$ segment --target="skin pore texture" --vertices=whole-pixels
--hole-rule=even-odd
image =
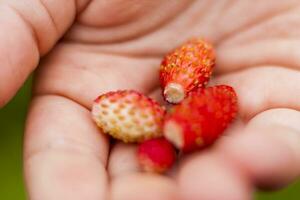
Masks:
[[[300,171],[300,71],[300,63],[299,0],[280,1],[222,0],[217,1],[203,0],[199,1],[117,0],[51,0],[1,0],[0,5],[0,30],[0,58],[1,62],[0,77],[0,106],[6,104],[31,72],[36,69],[34,76],[33,96],[26,124],[24,147],[24,171],[29,200],[99,199],[118,200],[194,200],[203,199],[244,200],[251,199],[254,188],[273,189],[282,187],[299,177]],[[92,101],[100,94],[108,91],[120,89],[134,89],[154,97],[159,96],[158,68],[163,55],[193,36],[201,36],[208,39],[216,46],[217,60],[215,72],[210,84],[229,84],[236,89],[239,100],[239,120],[216,145],[204,151],[183,158],[170,176],[141,173],[135,155],[136,146],[120,143],[110,144],[108,138],[99,131],[91,119],[90,112]]]

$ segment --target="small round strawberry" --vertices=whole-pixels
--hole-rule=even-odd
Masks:
[[[170,103],[178,103],[182,101],[188,94],[190,92],[198,88],[204,87],[207,83],[212,73],[212,70],[215,63],[215,54],[213,46],[207,42],[203,40],[199,39],[192,39],[186,43],[176,49],[165,57],[161,64],[160,71],[160,80],[163,91],[163,95],[166,101]]]
[[[189,96],[179,104],[173,107],[166,117],[164,124],[164,136],[177,147],[185,152],[189,152],[213,144],[217,138],[221,135],[229,124],[236,117],[237,111],[237,97],[233,88],[225,85],[220,85],[191,92]]]
[[[122,91],[109,92],[98,97],[94,102],[92,110],[92,115],[94,120],[104,133],[106,133],[117,139],[119,139],[125,142],[139,142],[148,139],[162,136],[162,126],[163,120],[165,113],[165,109],[161,106],[155,101],[149,98],[138,92],[131,90],[124,90]]]
[[[145,171],[162,173],[166,171],[172,167],[176,159],[176,153],[174,148],[170,142],[163,138],[155,138],[157,139],[153,139],[145,141],[139,145],[138,150],[138,160],[140,164]]]

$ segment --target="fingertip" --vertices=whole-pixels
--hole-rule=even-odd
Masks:
[[[40,199],[48,200],[53,199],[70,199],[74,200],[89,199],[106,199],[107,192],[108,180],[105,167],[91,156],[76,154],[66,151],[58,151],[50,150],[36,154],[25,161],[25,179],[27,186],[29,198],[33,200]]]
[[[108,165],[108,171],[112,179],[113,178],[118,178],[124,175],[132,174],[140,171],[140,169],[136,154],[137,149],[137,145],[133,144],[126,144],[119,142],[117,142],[111,149]]]
[[[244,133],[231,138],[226,138],[218,145],[218,149],[230,162],[234,163],[246,173],[257,187],[264,189],[277,189],[286,185],[299,176],[299,160],[296,155],[294,149],[292,149],[288,138],[292,135],[295,135],[292,130],[287,129],[283,129],[279,127],[275,127],[268,129],[258,129],[250,131],[250,130]]]
[[[135,173],[137,174],[133,174],[114,179],[111,186],[111,200],[142,200],[140,199],[147,200],[174,200],[177,198],[176,191],[176,186],[174,181],[167,177],[161,175],[151,174],[139,173]]]
[[[252,187],[248,184],[248,180],[237,170],[230,165],[220,157],[210,152],[207,152],[200,155],[197,155],[190,158],[184,163],[180,170],[178,180],[180,192],[180,197],[184,200],[198,200],[203,199],[216,200],[220,199],[225,200],[244,200],[251,199]]]

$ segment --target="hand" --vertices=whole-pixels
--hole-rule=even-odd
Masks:
[[[14,94],[32,70],[40,63],[35,75],[32,101],[27,122],[24,150],[25,179],[30,200],[97,200],[101,199],[120,200],[168,200],[209,200],[245,200],[250,199],[254,188],[272,189],[282,187],[298,177],[300,173],[300,79],[299,30],[299,1],[277,1],[265,0],[254,3],[250,0],[238,1],[171,1],[69,0],[29,0],[25,1],[13,0],[3,0],[0,5],[0,58],[1,62],[0,81],[0,104],[4,105]],[[186,157],[170,176],[140,173],[135,157],[135,146],[118,143],[111,145],[105,135],[101,134],[91,119],[89,109],[94,98],[107,91],[127,88],[134,89],[154,97],[159,96],[157,71],[161,59],[164,54],[193,36],[203,36],[211,40],[217,47],[217,65],[211,83],[216,84],[230,84],[236,89],[239,97],[240,117],[227,133],[212,148]]]

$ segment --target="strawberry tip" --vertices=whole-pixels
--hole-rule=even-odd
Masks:
[[[177,83],[170,83],[165,87],[164,91],[164,95],[166,100],[170,103],[177,103],[181,102],[184,98],[185,97],[185,93],[183,88],[182,85],[181,85]]]
[[[182,130],[181,126],[177,123],[173,121],[168,121],[165,123],[164,130],[164,135],[166,139],[170,142],[176,147],[179,149],[181,149],[182,148],[184,144],[184,140],[182,132]]]

